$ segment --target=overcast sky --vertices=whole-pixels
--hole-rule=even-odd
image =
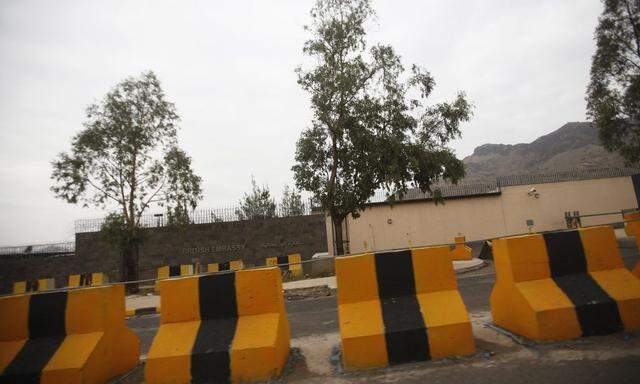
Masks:
[[[0,245],[17,245],[74,240],[74,219],[101,216],[100,211],[72,206],[54,198],[50,189],[50,162],[57,153],[68,150],[71,137],[81,129],[86,105],[97,101],[123,78],[151,69],[159,76],[168,99],[176,104],[181,119],[180,144],[192,157],[195,169],[204,179],[203,209],[235,203],[250,186],[250,175],[269,186],[278,199],[285,183],[291,184],[295,141],[311,120],[308,97],[297,84],[294,69],[303,62],[301,48],[308,35],[303,31],[313,0],[271,1],[44,1],[4,0],[0,2]],[[461,159],[482,143],[526,143],[571,121],[585,121],[584,95],[594,46],[593,33],[602,4],[595,0],[495,1],[379,0],[372,2],[379,19],[370,34],[371,41],[389,43],[401,54],[407,66],[416,62],[432,72],[437,83],[433,101],[450,98],[463,89],[476,106],[474,119],[463,127],[463,137],[452,145]]]

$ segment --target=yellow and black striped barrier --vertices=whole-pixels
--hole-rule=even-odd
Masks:
[[[51,278],[41,279],[14,282],[13,289],[13,294],[18,294],[34,292],[41,292],[55,289],[55,279]]]
[[[132,369],[139,363],[139,340],[124,324],[124,288],[120,285],[87,288],[65,292],[54,292],[0,297],[0,383],[100,383]]]
[[[266,258],[266,266],[276,266],[280,265],[280,269],[286,272],[293,277],[302,277],[303,271],[301,261],[301,255],[298,253],[285,256],[272,257]]]
[[[640,282],[624,266],[613,229],[607,225],[568,231],[502,238],[493,241],[493,250],[496,273],[496,280],[490,300],[493,319],[496,324],[517,334],[536,340],[562,340],[580,337],[640,329]]]
[[[472,260],[472,249],[466,245],[466,240],[465,236],[455,236],[455,244],[453,248],[450,253],[452,260]]]
[[[639,253],[640,251],[640,213],[639,211],[638,216],[634,217],[634,220],[625,223],[625,232],[627,232],[627,235],[630,236],[635,237],[636,246],[637,246]]]
[[[157,278],[160,279],[172,277],[186,276],[195,274],[196,272],[195,268],[193,264],[183,264],[179,265],[170,265],[159,267],[157,271]]]
[[[468,355],[476,352],[470,322],[466,308],[458,291],[448,246],[444,246],[341,257],[335,259],[337,286],[339,324],[342,343],[342,355],[344,367],[348,369],[364,369],[411,362],[442,358],[454,355]]]
[[[624,226],[625,233],[628,237],[637,236],[638,229],[640,228],[640,211],[631,211],[623,214],[623,220],[625,221]]]
[[[176,277],[193,275],[197,272],[194,264],[183,264],[179,265],[170,265],[159,267],[157,270],[157,279],[164,279],[172,277]],[[157,281],[154,288],[155,293],[159,293],[159,285]]]
[[[491,260],[493,259],[492,248],[492,241],[488,240],[486,240],[485,242],[484,240],[482,247],[478,256],[479,259],[486,260]]]
[[[265,381],[280,375],[288,358],[290,335],[288,322],[285,311],[280,270],[273,268],[264,268],[225,273],[163,280],[159,282],[161,289],[161,325],[154,339],[145,364],[145,378],[147,383],[170,383],[248,381]]]
[[[233,260],[228,262],[216,263],[211,263],[207,264],[207,272],[216,272],[232,270],[236,271],[244,269],[244,265],[242,260]]]
[[[85,273],[83,274],[79,274],[69,275],[68,282],[68,286],[71,287],[98,286],[108,283],[108,277],[103,273]]]

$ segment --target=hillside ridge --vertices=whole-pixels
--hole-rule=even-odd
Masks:
[[[507,144],[496,144],[490,143],[481,145],[475,148],[473,153],[463,159],[467,173],[464,181],[482,181],[502,176],[564,171],[576,169],[614,168],[624,167],[624,162],[618,154],[606,151],[599,141],[597,129],[592,122],[568,122],[556,130],[540,137],[529,143]]]

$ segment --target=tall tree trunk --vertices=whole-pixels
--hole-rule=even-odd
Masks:
[[[332,223],[334,230],[334,240],[336,247],[336,255],[344,255],[344,243],[343,238],[342,223],[344,218],[339,215],[332,216]]]
[[[123,281],[135,281],[139,280],[138,271],[138,243],[136,238],[126,239],[123,249]],[[137,293],[139,290],[138,283],[134,283],[125,285],[126,292],[129,294]]]

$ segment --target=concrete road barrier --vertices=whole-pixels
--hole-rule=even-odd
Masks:
[[[171,265],[160,267],[157,271],[157,275],[158,279],[172,277],[185,276],[192,275],[196,272],[193,264],[183,264],[181,265]]]
[[[634,222],[629,222],[625,224],[625,231],[627,231],[631,234],[628,236],[632,236],[635,237],[636,244],[639,252],[640,252],[640,221],[632,221]]]
[[[496,275],[496,281],[490,299],[493,319],[496,324],[517,334],[536,340],[562,340],[593,335],[607,334],[625,330],[631,331],[640,329],[640,282],[624,266],[613,229],[609,225],[568,231],[503,238],[492,241]]]
[[[108,283],[108,277],[103,273],[86,273],[82,274],[69,275],[68,282],[68,287],[93,286],[97,286],[102,285]]]
[[[135,367],[139,358],[139,340],[124,324],[124,290],[122,285],[87,288],[65,292],[56,292],[19,295],[0,298],[0,382],[14,383],[102,383]]]
[[[640,226],[640,211],[631,211],[633,212],[624,213],[623,218],[625,222],[624,227],[625,232],[628,237],[636,236],[638,229]]]
[[[207,264],[207,272],[215,272],[231,270],[235,271],[244,269],[244,265],[242,260],[233,260],[228,262],[218,263],[211,263]]]
[[[245,381],[265,381],[280,375],[288,358],[290,335],[288,321],[285,313],[280,270],[273,268],[243,270],[226,274],[217,274],[164,280],[159,282],[161,287],[161,324],[148,354],[145,369],[146,383],[171,383]]]
[[[478,258],[484,260],[491,260],[493,259],[492,248],[492,241],[487,240],[483,242],[482,247],[479,253]]]
[[[55,289],[55,279],[51,278],[45,279],[40,279],[24,281],[14,282],[13,289],[13,294],[20,294],[34,292],[42,292],[50,290]]]
[[[286,272],[293,277],[303,277],[303,271],[302,264],[291,264],[294,263],[301,263],[301,255],[297,253],[295,254],[291,254],[286,256],[270,257],[266,259],[266,266],[275,266],[280,265],[280,269]],[[281,265],[282,264],[290,264],[288,265]]]
[[[197,272],[194,264],[183,264],[181,265],[171,265],[159,267],[157,270],[157,278],[162,279],[172,277],[186,276],[193,275]],[[158,282],[156,282],[154,289],[155,292],[159,294],[160,290]]]
[[[333,255],[329,256],[326,252],[321,254],[317,254],[312,257],[313,262],[310,265],[310,277],[319,277],[330,276],[335,274],[334,260],[335,259]]]
[[[339,257],[335,261],[337,283],[339,324],[342,343],[342,355],[344,367],[348,369],[365,369],[409,362],[443,358],[448,356],[474,354],[475,348],[471,326],[466,308],[458,291],[448,246]]]
[[[455,236],[455,243],[454,248],[450,251],[451,259],[454,260],[472,260],[472,249],[464,243],[466,243],[465,236]]]

